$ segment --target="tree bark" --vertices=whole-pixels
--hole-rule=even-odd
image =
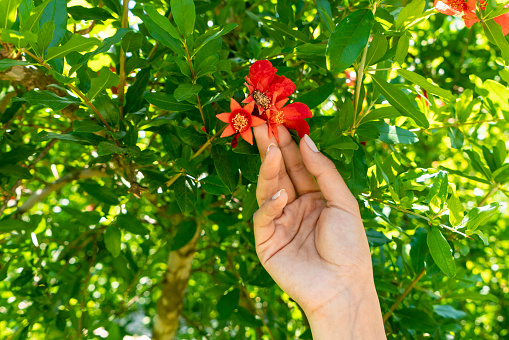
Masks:
[[[185,294],[190,274],[193,257],[196,250],[196,246],[202,229],[198,226],[197,230],[191,241],[183,247],[175,251],[170,252],[167,269],[164,276],[162,287],[162,293],[157,306],[157,315],[155,316],[153,328],[153,340],[173,340],[179,326],[179,317],[182,311]]]

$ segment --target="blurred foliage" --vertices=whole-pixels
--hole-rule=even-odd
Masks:
[[[375,280],[390,339],[504,339],[509,337],[509,291],[508,160],[509,70],[501,39],[489,43],[483,28],[492,27],[493,20],[466,28],[462,19],[437,13],[432,2],[388,0],[382,2],[309,0],[233,1],[189,1],[128,3],[129,8],[116,0],[1,0],[0,101],[0,192],[2,196],[0,228],[0,339],[112,338],[137,335],[150,335],[170,252],[185,246],[197,229],[200,233],[177,335],[178,339],[311,339],[307,321],[299,307],[277,287],[259,263],[255,252],[251,216],[257,208],[254,194],[260,162],[257,149],[242,141],[232,150],[227,139],[217,139],[224,125],[214,115],[228,111],[230,97],[242,102],[245,97],[244,79],[253,60],[269,59],[281,74],[296,82],[294,98],[312,108],[311,137],[334,162],[359,201],[373,257]]]

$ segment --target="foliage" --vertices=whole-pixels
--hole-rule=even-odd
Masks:
[[[260,161],[257,148],[240,139],[234,149],[227,138],[219,138],[225,125],[215,115],[230,111],[230,99],[242,102],[248,94],[244,81],[254,60],[270,60],[279,75],[292,80],[297,87],[290,100],[305,103],[314,113],[309,119],[310,135],[323,153],[330,157],[359,201],[373,257],[375,280],[390,339],[501,339],[509,336],[508,237],[507,200],[509,176],[508,146],[509,96],[508,41],[496,19],[508,11],[502,2],[490,1],[476,13],[481,22],[466,29],[463,19],[439,13],[425,0],[348,1],[274,0],[265,2],[172,0],[168,2],[121,3],[116,0],[0,0],[0,104],[0,187],[2,196],[0,228],[0,338],[16,339],[113,338],[151,333],[164,280],[169,255],[186,246],[199,233],[177,338],[251,339],[312,338],[304,315],[296,304],[277,287],[259,263],[255,253],[251,218],[256,208],[255,189]]]

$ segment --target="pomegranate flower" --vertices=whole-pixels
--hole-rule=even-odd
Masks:
[[[239,135],[250,144],[253,145],[253,136],[251,128],[265,123],[263,119],[252,115],[255,103],[252,102],[243,107],[236,101],[232,97],[230,107],[231,112],[222,113],[215,116],[219,119],[219,120],[229,124],[227,126],[221,135],[221,137],[226,137],[234,135],[231,145],[233,148],[237,147]]]
[[[289,97],[295,91],[295,85],[291,80],[283,76],[276,75],[277,69],[273,67],[270,61],[266,60],[256,61],[250,68],[248,77],[245,77],[246,81],[245,84],[249,91],[249,96],[242,103],[248,103],[255,102],[260,114],[264,113],[271,108],[271,104],[282,100]]]
[[[308,106],[302,103],[297,102],[284,106],[288,100],[288,97],[275,103],[271,106],[270,113],[267,117],[268,119],[267,123],[269,128],[269,137],[273,134],[279,143],[277,126],[283,124],[286,128],[296,130],[301,138],[305,135],[310,133],[310,129],[308,123],[303,119],[312,117],[312,113]]]
[[[462,17],[467,27],[471,27],[474,23],[479,22],[479,20],[476,15],[476,0],[435,0],[434,3],[435,9],[441,13],[448,15],[452,15]],[[503,34],[505,35],[509,34],[509,12],[501,15],[494,18],[494,21],[499,24],[502,28]],[[483,0],[481,0],[481,9],[485,10],[486,6],[486,2]],[[504,7],[509,9],[509,3]]]

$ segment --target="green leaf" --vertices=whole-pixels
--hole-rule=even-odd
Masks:
[[[104,203],[111,205],[118,205],[118,198],[112,189],[102,186],[97,183],[91,182],[80,182],[80,187],[91,196],[97,200]]]
[[[177,228],[177,232],[171,244],[170,250],[173,251],[180,249],[191,241],[197,230],[197,224],[195,220],[185,220],[179,224]]]
[[[6,71],[8,69],[14,66],[25,66],[30,65],[30,63],[25,61],[17,60],[15,60],[6,58],[0,60],[0,72]]]
[[[95,122],[91,120],[75,120],[73,123],[73,131],[76,132],[80,132],[91,133],[101,131],[105,129],[106,128],[102,126]]]
[[[269,27],[281,33],[285,36],[290,36],[304,43],[308,43],[310,41],[309,40],[305,33],[302,32],[298,30],[296,30],[278,21],[270,20],[263,18],[259,19]]]
[[[0,233],[8,233],[14,231],[15,231],[19,232],[24,231],[28,232],[34,229],[34,225],[32,223],[20,220],[10,219],[2,219],[4,220],[0,220]]]
[[[404,116],[412,118],[416,124],[422,127],[427,128],[429,127],[429,123],[425,115],[421,112],[416,110],[406,95],[395,86],[386,82],[386,81],[379,77],[375,75],[371,75],[376,88],[378,89],[391,105],[392,105]]]
[[[385,119],[391,119],[399,117],[401,115],[398,110],[397,110],[392,106],[385,106],[387,107],[382,107],[368,112],[365,116],[360,119],[362,119],[360,125],[361,125],[368,122],[373,121]]]
[[[122,43],[121,45],[124,52],[138,52],[142,45],[144,37],[141,33],[136,33],[132,31],[129,31],[122,39]]]
[[[324,102],[324,101],[328,99],[330,95],[334,92],[335,87],[335,83],[328,83],[317,88],[303,94],[298,97],[295,101],[306,104],[311,110]]]
[[[390,144],[412,144],[418,142],[419,140],[416,135],[412,132],[396,126],[391,126],[386,123],[382,122],[377,124],[380,134],[379,140],[385,143]]]
[[[224,195],[230,193],[229,189],[225,186],[222,180],[217,176],[211,175],[213,176],[208,176],[199,182],[202,189],[209,193],[216,195]]]
[[[122,234],[120,230],[117,226],[113,225],[109,225],[106,229],[105,233],[104,234],[104,242],[107,250],[111,253],[113,257],[117,257],[120,255],[121,251],[121,240]]]
[[[101,45],[100,39],[92,38],[86,38],[79,34],[73,34],[67,43],[62,46],[54,47],[50,47],[46,55],[46,61],[62,58],[71,52],[75,51],[80,52],[86,51],[92,48],[92,47]]]
[[[368,49],[366,57],[366,67],[374,64],[384,56],[387,50],[388,46],[387,37],[384,35],[379,33],[374,36],[372,41]]]
[[[482,207],[476,207],[470,210],[463,220],[458,228],[465,228],[472,231],[476,229],[480,226],[482,226],[488,221],[496,214],[498,213],[499,204],[498,202],[494,202],[490,204]]]
[[[99,112],[106,121],[109,124],[113,126],[117,126],[120,118],[118,107],[116,104],[117,102],[114,103],[110,96],[104,93],[96,98],[93,103]],[[102,86],[99,83],[98,86]]]
[[[362,51],[368,42],[371,29],[374,21],[374,17],[371,10],[366,9],[364,10],[358,10],[350,14],[337,25],[329,40],[326,53],[326,58],[327,68],[336,72],[341,72],[350,66],[356,59]]]
[[[440,269],[449,277],[454,277],[456,273],[456,268],[451,248],[439,229],[438,227],[432,227],[431,230],[428,230],[427,243],[432,257],[435,262]]]
[[[238,306],[239,302],[240,294],[240,290],[237,288],[232,289],[234,290],[229,291],[218,300],[217,307],[220,319],[225,320],[223,319],[228,319]]]
[[[13,101],[27,101],[31,105],[41,105],[46,106],[56,111],[63,109],[71,104],[77,104],[81,102],[75,98],[70,96],[62,97],[58,96],[53,92],[45,90],[41,91],[32,90],[27,92],[21,97],[13,99]]]
[[[152,37],[164,45],[168,47],[177,54],[181,56],[185,56],[187,54],[184,50],[180,41],[174,38],[165,30],[160,27],[154,20],[147,16],[139,16],[143,21]]]
[[[447,131],[451,143],[451,147],[458,150],[462,148],[463,146],[464,141],[464,137],[462,133],[458,128],[454,127],[449,127]]]
[[[170,5],[174,19],[176,23],[179,30],[186,39],[190,37],[193,33],[194,29],[196,16],[195,9],[195,5],[193,0],[171,0]]]
[[[374,229],[366,229],[366,233],[368,241],[372,246],[380,246],[388,243],[392,240],[388,238],[383,234],[383,233]]]
[[[147,86],[150,80],[151,74],[151,67],[146,67],[148,68],[144,68],[137,73],[135,82],[128,89],[126,95],[125,111],[128,113],[135,112],[143,108],[144,99],[143,96],[145,92]]]
[[[173,112],[187,111],[194,108],[195,106],[191,104],[185,103],[181,103],[176,100],[174,96],[163,92],[152,92],[144,94],[144,98],[150,103],[161,109]]]
[[[88,8],[81,6],[74,6],[66,8],[68,12],[76,21],[85,20],[92,20],[101,21],[115,18],[108,11],[103,8],[97,7]]]
[[[14,177],[18,179],[30,179],[33,177],[28,169],[24,167],[18,165],[12,164],[7,164],[3,165],[0,165],[0,173],[4,175],[5,176],[10,176]]]
[[[17,31],[8,29],[3,29],[1,35],[1,39],[3,42],[7,42],[12,44],[19,49],[21,49],[27,46],[29,42],[37,41],[37,36],[29,31],[24,31],[21,33]]]
[[[48,22],[44,23],[39,32],[37,39],[37,49],[40,54],[43,55],[45,54],[53,39],[53,34],[55,29],[55,25],[53,21],[46,21]]]
[[[38,24],[43,14],[43,12],[45,8],[52,0],[45,0],[43,3],[36,7],[31,9],[30,15],[24,24],[22,28],[22,31],[28,31],[33,32],[39,27]]]
[[[196,192],[195,185],[192,179],[184,175],[178,178],[173,185],[173,187],[177,201],[179,207],[182,212],[187,215],[194,210],[196,203]]]
[[[420,75],[416,73],[402,69],[396,70],[401,76],[407,80],[412,82],[417,85],[418,85],[423,89],[429,92],[445,99],[451,102],[455,101],[454,95],[450,92],[430,83],[427,79]]]
[[[493,176],[494,180],[498,183],[504,183],[508,181],[509,179],[509,164],[506,164],[504,165],[493,172]]]
[[[401,30],[405,23],[413,20],[420,16],[423,12],[426,4],[426,0],[414,0],[410,3],[405,6],[400,12],[396,20],[395,26],[397,30]]]
[[[465,292],[460,293],[458,292],[454,292],[448,295],[447,294],[447,298],[455,300],[465,301],[468,300],[479,301],[488,300],[495,303],[499,304],[499,299],[494,295],[490,293],[485,294],[481,294],[480,292],[471,291],[467,291]]]
[[[491,179],[492,178],[492,174],[489,168],[486,167],[483,163],[479,155],[475,151],[471,150],[465,150],[470,159],[472,168],[477,171],[482,173],[487,179]]]
[[[117,226],[130,232],[134,234],[142,235],[146,235],[150,233],[149,232],[144,226],[141,221],[136,218],[137,217],[129,213],[125,213],[127,214],[122,214],[118,215],[116,220]]]
[[[406,35],[402,35],[398,41],[394,58],[394,62],[399,64],[403,64],[405,60],[408,53],[409,45],[409,39]]]
[[[497,45],[501,51],[502,55],[506,65],[509,64],[509,43],[503,34],[501,25],[500,25],[493,20],[488,20],[484,22],[484,28],[485,34],[488,40],[493,44]]]
[[[461,202],[456,193],[456,191],[453,187],[452,192],[452,193],[450,197],[447,202],[447,206],[449,211],[449,221],[451,225],[455,227],[459,225],[462,221],[464,216],[464,208]]]
[[[405,325],[405,329],[414,329],[420,331],[430,331],[434,330],[437,326],[437,322],[423,310],[419,310],[415,308],[403,308],[398,310],[395,314],[400,320],[400,324]]]
[[[119,154],[123,154],[128,152],[128,150],[129,149],[120,147],[110,142],[105,141],[100,143],[99,144],[97,148],[97,153],[100,157],[101,156],[118,153]]]
[[[219,176],[225,185],[231,193],[234,191],[237,185],[236,176],[236,172],[233,168],[227,152],[225,148],[217,145],[214,145],[211,150],[211,155],[214,162],[216,171]]]
[[[90,89],[87,93],[87,98],[92,101],[98,94],[102,93],[107,89],[111,88],[113,86],[118,86],[119,82],[119,76],[111,71],[108,67],[104,66],[99,72],[99,74],[96,78],[92,78],[91,83]]]
[[[416,274],[418,273],[425,268],[425,259],[428,252],[427,243],[426,238],[427,240],[427,233],[426,228],[418,227],[415,232],[410,243],[411,247],[410,251],[410,255],[412,266]]]
[[[42,28],[46,22],[54,22],[54,29],[48,47],[58,46],[63,38],[67,31],[67,20],[68,16],[67,11],[67,0],[52,0],[45,8],[42,14],[39,24]],[[39,29],[38,35],[40,36],[46,33]]]
[[[179,102],[190,98],[197,95],[201,90],[203,86],[196,84],[179,84],[174,93],[174,95],[175,99]]]
[[[16,11],[18,7],[22,0],[4,0],[0,6],[0,28],[5,29],[10,29],[16,20]]]
[[[177,126],[177,132],[181,140],[185,143],[195,147],[199,147],[207,142],[207,137],[206,135],[195,130],[192,126],[186,127]]]
[[[226,24],[223,28],[219,29],[220,28],[212,28],[200,37],[196,42],[195,50],[193,51],[192,56],[196,55],[201,49],[203,47],[208,43],[213,40],[217,38],[225,35],[237,27],[238,27],[238,24],[234,23],[229,23],[231,24]],[[204,36],[206,38],[202,41],[199,39],[203,39]]]
[[[154,6],[150,5],[146,5],[143,7],[149,18],[152,19],[155,24],[171,35],[171,37],[178,40],[182,40],[182,36],[173,25],[168,18],[160,14]],[[174,16],[174,11],[173,14]]]

